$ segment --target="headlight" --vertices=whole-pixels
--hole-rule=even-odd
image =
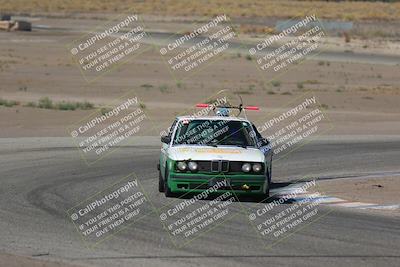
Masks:
[[[196,162],[190,161],[188,164],[188,166],[189,170],[193,172],[193,171],[197,171],[198,169],[198,164]]]
[[[258,163],[254,163],[256,164],[253,164],[252,168],[254,172],[260,172],[262,169],[262,165]]]
[[[244,163],[242,166],[242,171],[245,172],[250,172],[251,170],[251,164],[249,163]]]
[[[181,171],[186,171],[187,167],[187,166],[186,162],[180,161],[182,162],[178,162],[177,164],[177,168]]]

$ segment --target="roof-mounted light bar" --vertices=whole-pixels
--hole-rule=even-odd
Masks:
[[[206,108],[210,106],[211,105],[207,104],[200,103],[195,105],[197,106],[195,107],[202,108]]]
[[[196,103],[196,107],[201,108],[213,107],[214,108],[221,108],[236,109],[241,110],[243,109],[248,110],[252,110],[256,111],[260,110],[260,108],[256,106],[249,106],[243,107],[242,105],[236,106],[216,106],[209,104],[202,103],[198,103],[197,105]]]
[[[256,111],[260,110],[260,108],[256,106],[247,106],[245,107],[244,108],[244,109],[249,110],[258,110]]]

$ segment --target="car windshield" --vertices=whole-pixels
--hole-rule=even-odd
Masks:
[[[185,120],[181,120],[178,125],[174,138],[173,144],[177,145],[181,144],[200,145],[209,145],[214,146],[223,145],[242,146],[240,147],[254,146],[254,140],[251,136],[252,128],[248,122],[223,120],[192,120],[189,119]]]

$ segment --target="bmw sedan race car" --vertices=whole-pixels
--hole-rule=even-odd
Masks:
[[[216,193],[233,192],[238,196],[248,195],[263,198],[268,197],[271,182],[272,156],[273,152],[268,141],[261,136],[253,124],[245,118],[231,117],[226,107],[218,111],[216,116],[199,117],[187,116],[176,117],[167,135],[161,137],[162,147],[158,166],[159,174],[159,191],[164,192],[167,198],[186,193],[199,193],[216,185],[223,185],[216,188]]]

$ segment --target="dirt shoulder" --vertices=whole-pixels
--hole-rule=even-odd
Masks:
[[[317,184],[316,190],[326,195],[332,196],[344,199],[349,201],[353,201],[385,205],[400,204],[400,198],[399,194],[400,188],[400,176],[392,176],[394,177],[364,178],[339,179],[319,181]]]

